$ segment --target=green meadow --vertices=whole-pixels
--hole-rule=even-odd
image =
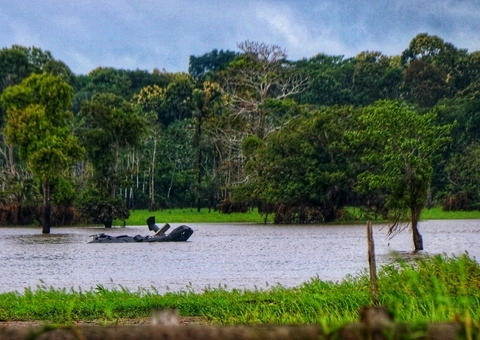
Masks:
[[[194,208],[186,208],[184,209],[169,209],[156,211],[140,210],[132,210],[129,217],[125,222],[126,225],[142,225],[146,224],[146,219],[151,216],[155,216],[157,223],[252,223],[264,223],[266,219],[268,223],[273,221],[273,215],[271,214],[266,217],[258,212],[255,208],[246,213],[237,213],[225,214],[218,211],[211,210],[204,208],[199,212]],[[421,216],[422,220],[471,219],[480,219],[480,211],[463,211],[445,212],[439,207],[424,210]],[[356,209],[347,209],[348,212],[347,217],[344,221],[338,221],[335,223],[362,223],[367,221]],[[123,225],[123,221],[115,221],[114,225],[119,226]]]

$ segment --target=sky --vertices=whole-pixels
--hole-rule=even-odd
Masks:
[[[409,43],[419,32],[437,36],[459,48],[464,48],[471,52],[480,50],[480,0],[250,0],[25,0],[0,0],[0,48],[8,48],[15,44],[27,47],[33,46],[50,51],[55,59],[63,61],[75,74],[85,74],[98,67],[113,67],[118,69],[151,71],[155,68],[169,72],[187,72],[190,55],[200,56],[215,49],[238,51],[237,44],[246,40],[276,45],[286,50],[289,60],[315,57],[319,53],[352,57],[363,51],[379,51],[387,55],[397,55],[408,48]]]

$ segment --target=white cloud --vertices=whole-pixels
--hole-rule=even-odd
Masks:
[[[290,59],[300,59],[304,57],[311,57],[319,53],[338,54],[343,54],[349,50],[343,43],[335,31],[331,28],[317,23],[313,24],[309,21],[302,17],[297,12],[286,6],[263,5],[258,7],[257,16],[260,21],[267,24],[268,29],[276,41],[284,43],[282,47],[286,48]]]

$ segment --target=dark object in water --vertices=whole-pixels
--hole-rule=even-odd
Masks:
[[[114,243],[137,242],[180,242],[187,241],[194,231],[189,227],[185,225],[181,225],[168,234],[165,233],[171,226],[167,223],[160,229],[155,223],[155,217],[153,216],[147,219],[147,223],[150,230],[155,232],[155,234],[151,236],[150,235],[144,236],[139,235],[133,236],[124,235],[118,236],[111,236],[104,233],[91,235],[92,239],[89,243]]]

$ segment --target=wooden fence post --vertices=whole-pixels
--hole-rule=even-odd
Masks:
[[[369,265],[371,293],[372,304],[375,306],[379,304],[378,297],[378,290],[377,277],[376,266],[375,253],[373,235],[372,226],[371,221],[368,221],[367,226],[368,251],[368,257]]]

